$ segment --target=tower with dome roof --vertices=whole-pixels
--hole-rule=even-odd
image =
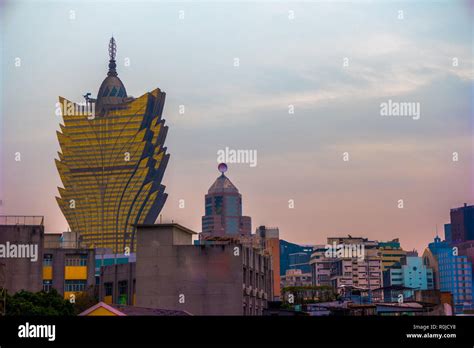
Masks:
[[[242,216],[242,196],[237,188],[224,173],[227,171],[227,166],[223,163],[218,166],[221,174],[213,183],[205,196],[205,214],[202,218],[202,237],[238,237],[251,235],[251,218],[248,216]]]

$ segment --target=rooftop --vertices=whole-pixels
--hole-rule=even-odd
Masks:
[[[191,315],[189,312],[180,310],[173,310],[132,306],[112,304],[107,304],[103,302],[100,302],[85,311],[79,314],[79,316],[86,316],[100,308],[102,308],[118,316],[187,316]]]
[[[139,228],[137,227],[144,228],[176,228],[181,230],[190,234],[198,234],[198,233],[192,230],[177,223],[159,223],[157,224],[134,224],[133,226]]]
[[[208,191],[209,194],[218,193],[239,193],[239,192],[235,185],[223,174],[221,174],[215,181],[211,186]]]
[[[0,215],[0,225],[26,225],[30,226],[37,225],[43,225],[44,223],[44,216],[31,216],[9,215]]]

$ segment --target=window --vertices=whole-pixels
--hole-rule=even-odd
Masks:
[[[215,198],[214,196],[215,210],[217,215],[222,215],[223,213],[223,196],[216,196]]]
[[[125,281],[119,281],[118,284],[118,289],[119,295],[126,295],[128,292],[128,283],[125,279]]]
[[[119,281],[118,284],[118,292],[119,294],[118,299],[118,303],[121,304],[125,305],[127,304],[128,294],[128,283],[125,279],[125,281]]]
[[[112,296],[113,294],[113,284],[110,282],[106,283],[104,283],[104,292],[105,296]]]
[[[209,197],[205,199],[205,215],[208,216],[212,215],[212,199],[213,198]]]
[[[43,291],[47,292],[51,291],[52,287],[52,281],[50,280],[43,280]]]
[[[238,202],[239,204],[238,198],[240,197],[232,196],[227,196],[225,197],[226,207],[226,216],[239,216],[239,209]]]
[[[43,261],[43,266],[52,266],[52,261],[53,255],[51,254],[44,254]]]
[[[64,291],[69,292],[77,292],[84,291],[86,286],[86,281],[84,280],[66,280],[65,283]]]
[[[65,262],[65,266],[86,266],[87,264],[87,255],[67,255],[66,258]]]
[[[112,92],[111,90],[110,96],[116,96],[117,92],[118,92],[116,87],[113,87]]]
[[[226,233],[236,235],[234,234],[238,234],[239,229],[238,228],[238,218],[233,218],[230,217],[226,218]]]

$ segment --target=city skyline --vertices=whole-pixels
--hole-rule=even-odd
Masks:
[[[86,91],[96,95],[106,64],[105,43],[112,33],[118,40],[118,69],[130,95],[140,96],[153,86],[166,90],[168,99],[163,115],[170,129],[166,142],[171,158],[163,180],[169,196],[162,212],[164,220],[173,220],[199,231],[204,210],[204,196],[215,177],[219,150],[230,149],[256,151],[258,160],[255,167],[248,163],[229,164],[228,176],[243,196],[243,214],[253,219],[252,232],[260,225],[278,226],[284,239],[303,244],[322,244],[327,236],[359,235],[382,241],[399,238],[404,249],[421,251],[449,221],[449,209],[472,203],[473,190],[472,113],[472,68],[469,14],[462,0],[449,7],[445,5],[403,4],[404,18],[399,20],[399,4],[284,4],[257,6],[245,13],[243,4],[209,5],[140,3],[132,9],[134,20],[124,29],[128,14],[120,3],[112,9],[103,4],[3,4],[2,36],[6,53],[1,61],[4,90],[2,105],[2,134],[1,213],[15,215],[45,215],[46,232],[62,232],[67,225],[54,199],[60,180],[53,162],[58,148],[55,135],[60,119],[53,115],[58,95],[67,95],[79,103]],[[390,102],[419,102],[421,113],[420,119],[384,117],[380,113],[380,104]],[[159,48],[140,37],[140,33],[163,34]],[[32,32],[38,38],[51,37],[31,45],[26,39]],[[404,209],[397,208],[398,199],[404,199]],[[459,162],[452,161],[453,152],[459,153]],[[348,161],[342,160],[345,152],[350,156]],[[19,151],[22,161],[14,161]],[[263,30],[271,23],[273,31]]]

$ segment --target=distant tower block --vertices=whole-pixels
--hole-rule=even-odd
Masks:
[[[242,236],[249,236],[251,233],[251,218],[247,216],[242,216],[242,197],[238,190],[224,174],[229,169],[225,163],[218,164],[218,169],[221,174],[215,181],[209,189],[208,194],[205,195],[205,216],[202,217],[202,237],[227,236],[231,236],[235,237]]]

